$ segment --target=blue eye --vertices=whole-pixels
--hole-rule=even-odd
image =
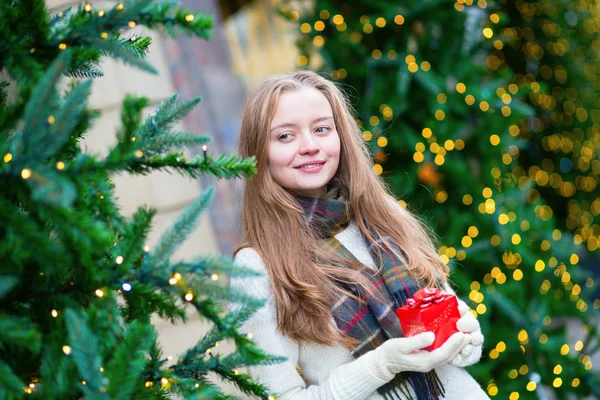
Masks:
[[[330,128],[326,126],[322,126],[317,128],[316,129],[317,133],[323,133],[330,129]],[[325,129],[320,131],[319,131],[320,129]]]
[[[288,136],[291,134],[283,134],[279,136],[278,139],[279,140],[281,140],[283,138],[284,141],[286,138],[284,138],[284,136]]]

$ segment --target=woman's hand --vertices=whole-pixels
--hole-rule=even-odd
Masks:
[[[371,371],[377,376],[381,376],[392,377],[399,372],[406,371],[428,372],[436,367],[447,363],[457,357],[463,348],[469,344],[471,339],[470,335],[459,332],[454,334],[440,347],[432,351],[425,351],[424,348],[430,345],[434,342],[435,336],[433,332],[426,332],[407,338],[398,338],[390,339],[382,344],[375,350],[376,371]]]
[[[463,301],[459,300],[459,310],[461,317],[457,322],[457,327],[460,332],[462,332],[470,337],[470,343],[465,346],[450,362],[453,365],[461,367],[469,366],[478,362],[482,354],[482,347],[484,339],[478,320],[469,312],[469,307]]]

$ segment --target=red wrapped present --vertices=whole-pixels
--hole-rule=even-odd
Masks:
[[[460,318],[460,314],[458,308],[458,302],[456,296],[447,293],[439,289],[431,288],[423,288],[414,294],[413,298],[408,299],[406,305],[396,309],[396,313],[400,321],[405,338],[412,336],[428,331],[435,333],[435,338],[434,343],[430,346],[425,348],[425,350],[433,350],[439,347],[453,334],[460,331],[456,328],[456,323]]]

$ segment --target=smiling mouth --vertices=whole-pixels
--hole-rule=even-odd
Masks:
[[[299,167],[295,167],[295,169],[307,169],[305,170],[315,169],[323,165],[326,162],[321,162],[323,163],[318,163],[306,165]]]

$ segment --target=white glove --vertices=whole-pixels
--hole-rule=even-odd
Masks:
[[[368,366],[372,374],[384,380],[389,381],[398,373],[404,371],[428,372],[436,367],[447,363],[454,359],[466,345],[468,345],[471,339],[470,335],[459,332],[454,334],[440,347],[432,351],[421,350],[434,342],[435,336],[433,332],[426,332],[407,338],[398,338],[390,339],[386,341],[374,350],[376,356],[372,357],[374,364]]]
[[[457,322],[457,326],[458,330],[464,333],[471,338],[470,343],[465,346],[459,354],[454,357],[450,363],[456,366],[463,367],[469,366],[478,362],[482,354],[482,347],[484,339],[478,320],[469,312],[469,307],[463,301],[459,300],[459,310],[461,317]]]

